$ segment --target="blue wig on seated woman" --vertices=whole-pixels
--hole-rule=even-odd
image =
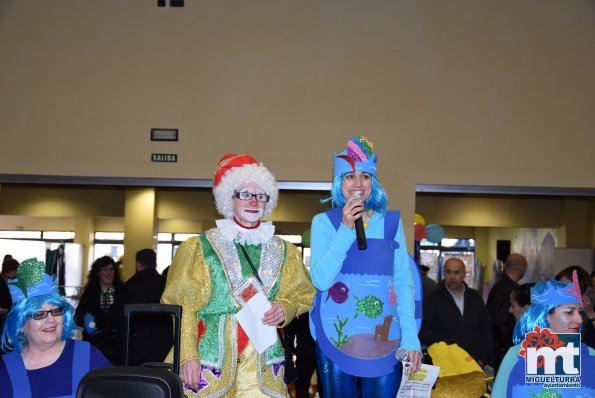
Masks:
[[[576,342],[580,341],[582,299],[575,272],[572,284],[552,280],[536,284],[531,290],[531,303],[516,324],[512,340],[516,345],[510,348],[504,358],[495,380],[491,395],[495,397],[539,397],[544,396],[560,398],[565,397],[595,397],[595,378],[593,374],[595,367],[595,350],[582,343],[573,354],[576,360],[571,364],[567,364],[567,359],[558,357],[553,367],[555,372],[548,368],[547,359],[538,355],[544,361],[533,361],[528,353],[533,348],[551,347],[556,351],[561,345],[570,347],[570,343],[566,343],[576,336]],[[572,373],[566,374],[571,368],[575,368]],[[527,377],[535,374],[541,377]],[[561,338],[563,334],[570,339]],[[535,367],[535,372],[530,370]]]
[[[3,349],[10,352],[2,356],[0,363],[0,396],[4,398],[55,397],[74,397],[80,380],[85,373],[91,369],[111,366],[105,357],[88,343],[72,339],[76,326],[73,319],[73,308],[67,300],[59,295],[55,277],[45,274],[44,263],[33,258],[23,261],[20,265],[15,279],[7,281],[14,304],[7,316],[4,330],[1,339]]]

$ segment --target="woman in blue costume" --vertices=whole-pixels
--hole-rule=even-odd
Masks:
[[[394,398],[400,385],[402,365],[396,357],[397,348],[408,356],[413,372],[417,371],[421,363],[420,343],[417,334],[414,297],[415,289],[399,211],[387,211],[387,195],[376,177],[376,156],[371,142],[363,135],[350,138],[346,150],[334,156],[334,178],[331,190],[333,209],[315,216],[312,223],[311,246],[311,279],[317,290],[314,307],[311,313],[311,332],[317,342],[316,353],[324,395],[346,398],[358,396]],[[367,249],[359,251],[354,226],[358,217],[363,219],[367,241]]]
[[[22,262],[18,269],[16,278],[8,283],[13,302],[13,307],[7,316],[5,328],[1,340],[3,349],[10,352],[2,356],[0,363],[0,397],[9,398],[74,397],[81,379],[88,370],[112,366],[99,350],[92,347],[89,343],[72,339],[76,325],[73,319],[74,308],[59,294],[56,279],[46,274],[44,263],[35,259],[29,259]]]
[[[531,290],[531,304],[516,324],[512,340],[516,345],[510,348],[504,358],[495,380],[491,395],[495,397],[540,397],[556,398],[569,397],[575,398],[595,397],[595,350],[583,343],[578,346],[582,321],[580,313],[582,302],[575,271],[572,284],[552,280],[536,284]],[[575,337],[574,354],[570,357],[558,357],[555,362],[555,369],[547,370],[548,360],[544,360],[542,367],[534,360],[527,361],[529,348],[534,347],[538,349],[545,346],[555,346],[565,336]],[[550,378],[554,385],[546,385],[543,380],[534,381],[529,376],[536,373],[544,379]],[[567,383],[569,379],[561,380],[567,375],[572,375],[571,385],[555,385]],[[566,339],[564,345],[569,346],[573,340]],[[533,365],[536,370],[530,370]]]

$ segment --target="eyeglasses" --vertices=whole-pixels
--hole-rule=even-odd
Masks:
[[[239,199],[244,201],[248,201],[252,199],[253,197],[259,202],[267,203],[270,199],[270,196],[266,194],[262,193],[255,194],[247,192],[241,191],[243,192],[238,192],[236,191],[233,196]]]
[[[35,320],[42,320],[47,318],[50,313],[51,313],[53,317],[56,317],[64,315],[65,311],[65,309],[61,307],[57,307],[50,310],[41,310],[37,311],[32,314],[32,318]]]

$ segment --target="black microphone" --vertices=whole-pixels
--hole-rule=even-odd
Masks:
[[[355,222],[356,238],[357,236],[358,248],[360,250],[366,250],[367,248],[367,243],[366,239],[365,230],[363,223],[362,217],[361,217],[355,220]]]
[[[367,248],[367,244],[364,225],[363,224],[363,213],[362,211],[362,216],[359,218],[355,220],[355,228],[357,241],[359,250],[366,250]],[[357,195],[359,198],[361,201],[361,196]]]

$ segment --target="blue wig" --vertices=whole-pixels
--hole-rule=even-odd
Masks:
[[[371,180],[371,194],[365,202],[364,205],[365,209],[371,209],[375,212],[381,214],[386,214],[388,199],[387,194],[375,175],[370,174]],[[342,183],[344,178],[347,173],[334,177],[331,187],[331,197],[322,200],[321,202],[325,203],[332,200],[333,207],[343,207],[347,201],[342,192]]]
[[[21,300],[14,304],[7,316],[1,339],[1,346],[3,350],[7,352],[17,349],[21,353],[28,343],[26,335],[22,331],[25,324],[31,318],[35,312],[40,310],[45,303],[64,308],[65,312],[63,316],[64,321],[61,340],[65,340],[73,337],[76,326],[73,317],[74,310],[71,304],[63,297],[57,294],[45,294],[47,295],[34,296]]]
[[[549,328],[550,325],[547,319],[547,315],[553,312],[559,305],[557,304],[531,304],[523,314],[515,326],[512,339],[514,344],[520,344],[525,338],[527,333],[532,332],[537,325],[542,329],[545,328]]]
[[[539,283],[531,288],[531,303],[527,309],[523,314],[515,326],[513,334],[513,340],[514,344],[520,344],[525,338],[527,333],[532,332],[536,326],[542,328],[549,328],[550,324],[546,317],[561,305],[568,304],[581,304],[581,298],[575,271],[572,284],[568,283],[564,283],[553,279],[549,281]]]

